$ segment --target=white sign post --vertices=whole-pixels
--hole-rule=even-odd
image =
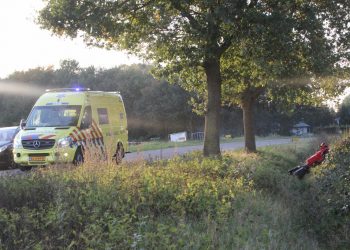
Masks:
[[[180,133],[176,133],[170,134],[170,141],[173,142],[182,142],[187,141],[187,133],[185,132],[178,132]]]

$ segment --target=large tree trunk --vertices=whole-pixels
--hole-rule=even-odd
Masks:
[[[255,130],[254,121],[254,109],[255,97],[252,95],[248,93],[249,94],[246,94],[242,101],[243,117],[244,129],[245,145],[245,149],[247,153],[251,153],[256,152]]]
[[[221,109],[221,80],[220,63],[218,59],[206,63],[204,67],[207,79],[207,85],[208,97],[207,110],[205,118],[205,126],[204,147],[203,152],[205,156],[216,156],[220,155],[220,123],[221,117],[220,113]]]

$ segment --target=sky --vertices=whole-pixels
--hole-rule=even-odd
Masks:
[[[50,31],[42,30],[35,22],[38,11],[45,5],[41,0],[0,0],[0,78],[5,78],[15,71],[24,71],[31,68],[53,66],[58,67],[61,60],[70,59],[78,60],[80,67],[87,67],[92,65],[99,68],[109,68],[123,64],[129,64],[143,62],[136,57],[131,56],[124,52],[118,51],[110,51],[98,48],[87,47],[81,39],[60,38],[52,35]]]
[[[56,36],[52,35],[50,31],[40,29],[39,25],[35,24],[37,13],[44,5],[43,0],[0,0],[0,79],[6,77],[15,71],[24,71],[31,68],[53,66],[58,69],[60,61],[67,59],[73,59],[78,61],[81,67],[87,67],[92,65],[98,68],[109,68],[123,64],[139,63],[143,61],[136,57],[129,55],[125,52],[117,51],[109,51],[104,49],[87,47],[81,39],[60,38]],[[350,93],[350,89],[347,89],[341,99]]]

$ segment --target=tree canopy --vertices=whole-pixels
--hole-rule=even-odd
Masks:
[[[59,35],[66,35],[72,37],[83,36],[88,44],[109,48],[116,48],[125,49],[151,60],[161,68],[164,75],[170,77],[174,74],[181,77],[183,72],[195,67],[201,67],[205,73],[204,83],[207,91],[207,107],[206,111],[204,155],[220,155],[219,136],[222,75],[220,61],[223,55],[232,45],[241,43],[241,41],[263,28],[271,32],[270,36],[281,31],[289,37],[285,44],[279,40],[286,37],[278,36],[269,45],[269,51],[277,50],[283,52],[288,49],[288,44],[302,44],[310,48],[310,52],[318,56],[320,62],[328,60],[323,54],[318,52],[316,41],[320,39],[325,40],[324,46],[335,53],[339,61],[346,59],[349,52],[349,14],[350,7],[347,0],[288,0],[284,1],[268,0],[163,0],[127,1],[123,0],[109,1],[105,0],[95,1],[87,0],[83,1],[71,0],[49,0],[41,11],[39,21],[44,27]],[[279,43],[283,46],[274,46]]]
[[[339,59],[338,54],[329,49],[330,40],[326,39],[323,26],[315,27],[311,32],[316,34],[307,41],[302,39],[294,40],[295,34],[288,23],[280,24],[281,18],[277,16],[274,24],[268,27],[256,23],[256,28],[252,30],[250,36],[232,45],[223,56],[221,62],[223,85],[223,101],[231,105],[240,105],[243,110],[243,115],[245,138],[245,147],[248,152],[255,152],[256,148],[255,139],[254,105],[261,96],[270,101],[279,100],[283,108],[296,104],[304,106],[313,104],[319,106],[326,100],[338,96],[350,82],[343,81],[344,69],[338,65]],[[308,22],[312,22],[315,16],[311,13]],[[271,46],[276,48],[272,51]]]
[[[83,34],[85,41],[89,44],[110,48],[119,48],[131,51],[164,66],[169,72],[180,71],[184,68],[199,65],[204,68],[207,76],[208,100],[208,108],[206,115],[204,155],[220,155],[219,137],[220,105],[220,92],[221,82],[219,61],[221,56],[230,45],[246,9],[252,7],[245,1],[215,1],[211,0],[205,1],[152,0],[144,1],[76,1],[64,0],[62,1],[48,1],[46,7],[41,11],[39,20],[43,27],[49,29],[59,35],[67,35],[73,37]]]

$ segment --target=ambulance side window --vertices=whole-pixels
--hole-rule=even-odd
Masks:
[[[105,124],[109,124],[109,121],[108,112],[106,108],[98,108],[97,110],[98,114],[99,124],[101,125]]]
[[[82,119],[80,128],[82,129],[86,129],[90,127],[92,122],[92,117],[91,106],[87,106],[84,111]]]

